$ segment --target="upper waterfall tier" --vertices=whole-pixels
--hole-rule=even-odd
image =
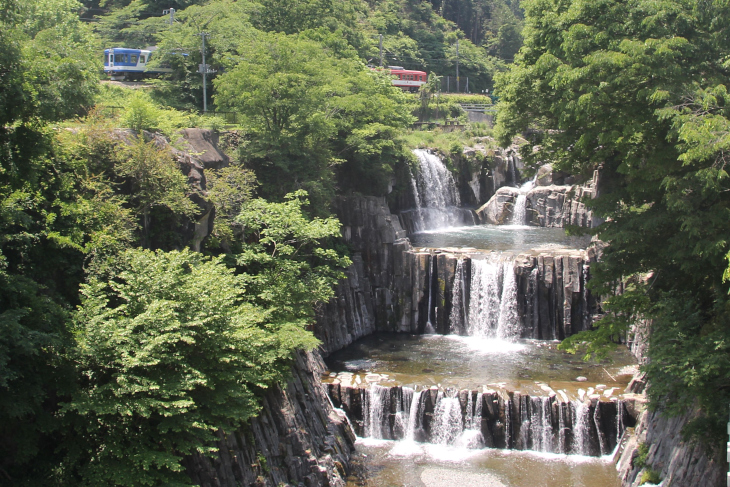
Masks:
[[[403,216],[404,226],[412,233],[433,229],[475,224],[475,220],[472,211],[460,209],[461,202],[456,184],[452,175],[439,156],[422,149],[416,149],[412,152],[417,156],[419,164],[415,174],[411,171],[411,186],[416,208],[402,212]]]

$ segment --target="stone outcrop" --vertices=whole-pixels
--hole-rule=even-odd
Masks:
[[[197,453],[184,461],[188,475],[194,483],[203,487],[237,487],[242,485],[259,487],[300,486],[313,487],[317,486],[344,487],[349,461],[355,438],[344,416],[333,409],[320,379],[324,366],[318,353],[299,352],[292,368],[292,377],[284,388],[274,388],[265,394],[261,414],[239,430],[218,433],[218,455],[213,459]]]
[[[526,223],[533,226],[550,227],[563,227],[571,225],[590,228],[593,224],[592,212],[586,208],[583,198],[593,198],[593,185],[585,186],[537,186],[526,193]],[[520,193],[517,188],[507,187],[501,187],[490,200],[476,211],[481,223],[498,224],[505,224],[511,221],[516,200]]]
[[[333,206],[342,225],[343,238],[350,247],[353,264],[345,271],[347,278],[338,284],[335,297],[318,312],[315,334],[322,342],[322,348],[325,354],[341,349],[359,338],[380,330],[398,328],[396,321],[412,308],[414,289],[411,282],[418,277],[411,275],[415,267],[412,263],[411,245],[396,216],[390,213],[383,197],[338,197]]]
[[[664,416],[660,411],[643,411],[634,435],[628,441],[618,462],[617,468],[624,487],[636,487],[641,484],[643,469],[636,460],[639,455],[638,447],[641,443],[649,447],[645,462],[646,466],[656,472],[662,480],[662,485],[669,487],[721,487],[725,486],[726,471],[721,457],[716,453],[708,452],[701,444],[682,441],[682,428],[697,415],[694,411],[681,416],[671,418]]]
[[[617,466],[623,487],[636,487],[640,485],[645,468],[649,468],[659,475],[665,487],[724,487],[726,475],[725,467],[719,452],[708,451],[702,444],[683,440],[682,429],[699,414],[697,410],[689,411],[685,414],[669,418],[661,412],[647,410],[645,391],[647,383],[645,373],[639,373],[632,380],[627,390],[636,394],[643,406],[633,435],[627,438],[617,462]],[[645,362],[650,326],[649,320],[639,320],[632,328],[628,343],[640,363]],[[642,443],[649,450],[643,466],[638,463],[639,447]]]
[[[512,217],[515,202],[519,192],[518,188],[508,187],[503,187],[498,189],[488,202],[475,211],[481,223],[495,224],[499,225],[509,223]]]

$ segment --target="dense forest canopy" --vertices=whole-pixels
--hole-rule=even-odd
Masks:
[[[498,82],[501,98],[498,133],[503,144],[529,127],[537,134],[522,152],[534,166],[548,162],[570,173],[589,175],[598,168],[602,182],[597,199],[589,203],[606,221],[593,232],[609,244],[590,281],[595,292],[610,296],[620,281],[628,284],[624,293],[607,300],[608,313],[595,330],[573,337],[566,346],[578,346],[583,339],[591,341],[590,354],[625,333],[636,320],[649,319],[651,334],[648,365],[649,391],[653,407],[679,414],[699,405],[705,415],[695,423],[703,435],[712,435],[715,447],[721,444],[730,396],[730,315],[728,255],[730,248],[730,181],[727,170],[730,141],[730,107],[727,84],[730,74],[730,4],[727,0],[695,1],[527,0],[521,4],[525,10],[525,43],[512,68]]]

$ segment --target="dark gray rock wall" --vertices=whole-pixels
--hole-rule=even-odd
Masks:
[[[726,485],[726,468],[720,453],[708,451],[702,444],[684,441],[682,431],[687,423],[698,416],[699,410],[689,411],[683,415],[672,417],[665,416],[661,411],[651,411],[646,408],[647,399],[644,392],[647,385],[646,374],[638,373],[632,380],[627,389],[638,394],[637,404],[642,404],[639,420],[633,435],[627,438],[625,445],[616,462],[623,487],[636,487],[641,484],[644,469],[635,461],[639,454],[639,444],[648,446],[646,465],[657,473],[663,481],[662,485],[666,487],[722,487]],[[632,327],[629,344],[633,353],[641,364],[647,360],[646,354],[651,324],[649,320],[640,320]]]
[[[195,484],[204,487],[228,487],[251,486],[261,487],[298,486],[319,486],[344,487],[355,438],[345,418],[333,409],[320,379],[324,366],[318,353],[299,352],[292,368],[292,377],[284,388],[274,388],[265,395],[260,415],[243,428],[228,432],[219,432],[218,455],[213,459],[197,454],[185,460],[186,470]]]
[[[709,452],[700,444],[682,441],[682,429],[697,413],[693,411],[681,416],[672,418],[666,417],[659,411],[644,411],[636,428],[634,436],[629,439],[617,464],[623,487],[636,487],[641,484],[643,470],[635,462],[639,454],[638,447],[642,443],[648,446],[646,465],[658,473],[664,487],[721,487],[725,486],[726,470],[719,452]]]
[[[592,213],[586,206],[582,199],[593,197],[594,192],[592,184],[588,186],[538,186],[526,193],[527,200],[526,209],[527,224],[535,226],[548,227],[564,227],[570,225],[585,227],[590,227],[594,224]],[[489,201],[479,208],[476,213],[481,223],[500,224],[510,223],[513,214],[515,202],[519,194],[519,190],[511,187],[502,187],[491,197]]]

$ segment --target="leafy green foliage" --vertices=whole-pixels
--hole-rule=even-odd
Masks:
[[[725,165],[728,147],[727,60],[730,53],[727,1],[695,3],[671,0],[622,2],[610,0],[567,2],[555,0],[525,0],[525,42],[514,67],[499,80],[500,102],[498,133],[502,145],[527,127],[537,128],[539,135],[524,147],[524,156],[533,166],[550,161],[559,169],[587,176],[600,167],[603,181],[599,198],[588,202],[596,214],[609,220],[594,231],[603,241],[610,242],[591,280],[594,292],[608,294],[621,281],[630,280],[629,292],[609,298],[607,316],[596,329],[574,340],[594,339],[593,350],[627,331],[627,326],[641,315],[652,323],[648,371],[652,404],[678,414],[698,403],[705,415],[696,422],[708,433],[718,432],[730,394],[725,344],[729,336],[728,284],[723,282],[723,271],[727,268],[730,183]]]
[[[160,150],[153,141],[147,143],[141,136],[129,146],[120,146],[121,155],[113,170],[130,185],[130,196],[129,200],[142,220],[142,240],[143,246],[150,246],[150,233],[151,213],[154,208],[164,208],[176,215],[191,217],[198,211],[198,206],[188,197],[191,191],[187,181],[187,177],[182,173],[177,163],[168,150]]]
[[[244,205],[237,221],[244,229],[244,248],[237,256],[237,264],[243,267],[245,283],[259,305],[268,309],[275,321],[304,325],[312,323],[314,309],[317,305],[325,303],[334,295],[333,285],[345,275],[339,270],[352,263],[331,245],[333,239],[340,236],[340,223],[334,218],[322,218],[306,219],[302,208],[308,204],[306,192],[300,191],[288,195],[283,203],[269,203],[262,199],[255,199]]]
[[[334,193],[334,168],[346,158],[349,164],[343,170],[360,175],[378,185],[374,189],[382,191],[389,175],[390,156],[397,155],[401,149],[395,140],[396,130],[412,120],[401,92],[391,86],[388,79],[366,70],[356,60],[339,58],[331,54],[320,44],[309,39],[268,33],[240,47],[241,59],[216,80],[218,106],[242,113],[250,133],[247,143],[240,146],[240,156],[257,174],[264,196],[280,199],[285,193],[301,188],[306,189],[314,200],[315,209],[326,207]],[[348,183],[364,182],[355,177],[347,177]]]
[[[237,276],[217,258],[209,259],[191,251],[173,252],[127,250],[100,275],[92,276],[82,289],[83,300],[76,317],[77,346],[74,357],[83,378],[79,390],[63,410],[78,434],[67,447],[70,461],[78,465],[78,473],[87,485],[130,485],[188,484],[179,460],[195,451],[208,454],[215,451],[212,444],[219,429],[236,427],[258,412],[257,391],[269,387],[286,377],[291,353],[296,349],[313,347],[317,341],[298,326],[266,326],[269,313],[248,302],[244,276]]]

